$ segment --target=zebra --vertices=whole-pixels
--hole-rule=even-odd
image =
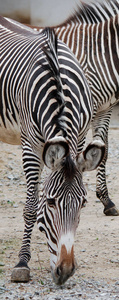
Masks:
[[[96,195],[100,200],[104,207],[103,213],[108,216],[108,215],[119,216],[119,210],[111,200],[109,196],[106,180],[106,163],[108,156],[108,130],[113,107],[119,100],[119,0],[90,1],[90,2],[84,3],[80,0],[75,3],[73,14],[65,21],[60,25],[53,27],[59,39],[61,40],[69,47],[76,57],[80,64],[88,81],[92,93],[94,104],[94,114],[95,116],[92,120],[92,134],[94,139],[97,138],[104,142],[106,146],[106,153],[104,159],[97,169],[96,191]],[[41,30],[40,28],[35,26],[37,30]]]
[[[1,72],[0,107],[0,139],[4,142],[22,145],[22,152],[23,166],[26,178],[27,188],[27,197],[25,207],[23,213],[25,225],[23,238],[21,248],[19,254],[19,262],[14,268],[11,277],[11,281],[28,281],[30,277],[30,270],[28,266],[28,262],[31,256],[30,251],[30,243],[33,226],[37,219],[39,229],[45,232],[51,259],[50,261],[52,277],[57,284],[62,284],[73,274],[75,269],[74,246],[74,239],[80,216],[80,211],[86,197],[86,193],[82,179],[82,173],[86,170],[91,170],[97,167],[101,162],[105,154],[105,144],[97,140],[91,142],[83,152],[84,139],[93,116],[93,100],[90,89],[83,71],[75,57],[64,43],[58,40],[53,30],[46,28],[40,33],[34,31],[19,23],[13,21],[6,18],[0,17],[1,49]],[[43,192],[38,195],[38,186],[39,180],[44,164],[50,169],[50,174],[44,183]]]

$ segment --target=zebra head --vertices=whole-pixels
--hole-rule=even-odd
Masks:
[[[98,166],[104,156],[105,150],[104,144],[96,141],[89,145],[84,152],[79,155],[74,159],[72,158],[68,144],[64,137],[58,137],[50,140],[45,144],[43,154],[43,160],[47,167],[51,169],[50,176],[46,179],[41,197],[40,196],[37,219],[39,229],[45,232],[47,239],[49,250],[51,254],[50,262],[52,275],[56,284],[63,284],[75,271],[74,241],[76,231],[79,221],[81,208],[86,196],[86,192],[82,180],[82,172],[85,170],[92,170]]]

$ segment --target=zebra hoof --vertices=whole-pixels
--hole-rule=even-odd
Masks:
[[[107,216],[119,216],[119,211],[116,207],[115,204],[113,207],[106,209],[105,207],[104,212],[104,214]]]
[[[29,267],[28,267],[26,262],[21,261],[18,263],[19,264],[15,266],[11,275],[11,281],[14,282],[28,282],[30,279],[30,271]]]
[[[25,267],[20,267],[18,268],[14,268],[12,273],[11,276],[11,281],[14,282],[28,282],[30,279],[30,269],[29,269]]]

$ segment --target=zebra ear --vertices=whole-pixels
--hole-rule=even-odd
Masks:
[[[47,141],[44,146],[43,153],[42,158],[43,156],[43,160],[46,166],[51,169],[55,168],[60,164],[61,164],[63,158],[67,156],[69,152],[69,146],[67,142],[64,137],[59,136],[59,137],[54,138]]]
[[[105,153],[105,144],[102,142],[97,140],[95,141],[94,141],[90,144],[87,147],[84,152],[78,155],[77,159],[78,169],[82,172],[86,171],[90,171],[96,169],[101,162],[104,157]]]

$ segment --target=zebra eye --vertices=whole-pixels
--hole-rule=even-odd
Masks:
[[[47,202],[49,206],[55,206],[56,204],[55,203],[55,199],[53,198],[47,198]]]

